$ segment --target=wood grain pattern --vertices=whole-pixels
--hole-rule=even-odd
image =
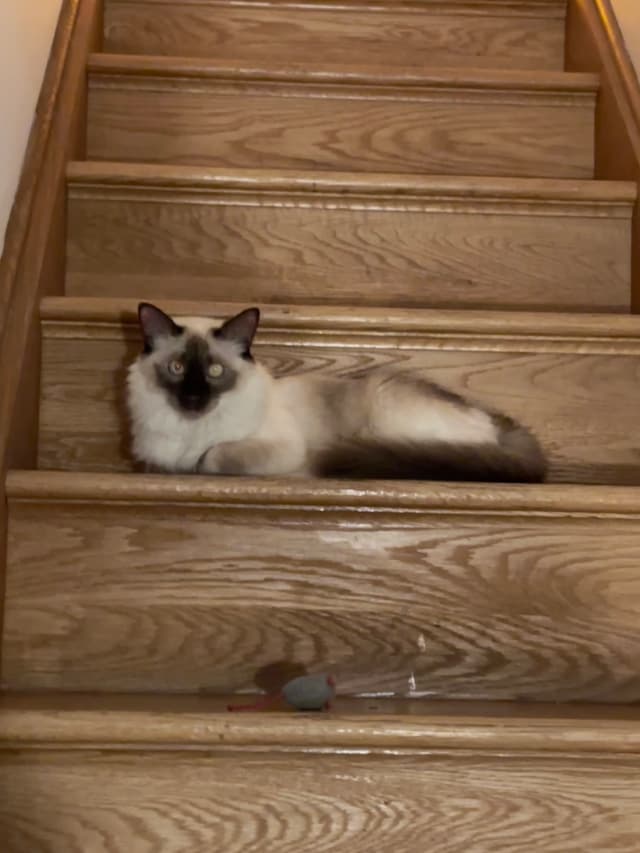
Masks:
[[[354,69],[347,66],[315,73],[282,64],[250,69],[221,61],[191,60],[97,55],[91,60],[88,137],[88,156],[93,159],[238,167],[303,168],[364,171],[581,178],[593,178],[594,113],[597,78],[563,74],[510,72],[447,75],[390,74],[388,69]]]
[[[430,853],[491,853],[530,849],[540,853],[636,853],[640,821],[639,763],[637,757],[625,759],[571,757],[407,755],[261,753],[172,751],[163,753],[96,751],[4,753],[0,766],[0,820],[6,853],[149,853],[244,853],[248,851],[295,853],[303,849],[357,853],[423,853],[427,838]]]
[[[459,701],[335,696],[328,714],[297,713],[283,705],[260,713],[229,714],[227,704],[241,700],[238,695],[175,694],[19,693],[0,694],[0,749],[85,748],[119,749],[144,746],[156,752],[175,747],[209,749],[254,748],[312,750],[324,748],[330,751],[364,749],[373,752],[403,750],[407,752],[475,750],[476,754],[500,753],[571,754],[639,755],[640,751],[640,712],[635,705],[618,705]]]
[[[629,303],[630,217],[637,189],[624,183],[556,181],[535,179],[429,177],[209,169],[198,167],[100,163],[75,165],[69,169],[69,226],[67,291],[73,295],[228,299],[231,291],[238,300],[410,306],[524,307],[563,310],[627,310]]]
[[[109,0],[106,4],[105,49],[112,52],[204,56],[259,61],[285,56],[305,63],[350,62],[355,55],[363,62],[379,62],[381,57],[391,67],[423,67],[426,59],[432,65],[467,67],[561,69],[563,65],[565,3],[560,0],[548,2],[466,2],[356,2],[280,2],[149,2],[145,0]]]
[[[603,179],[628,179],[640,185],[640,83],[625,46],[624,38],[618,25],[610,0],[568,0],[566,63],[568,69],[597,72],[601,75],[602,83],[596,114],[596,174]],[[632,310],[637,313],[640,309],[640,205],[636,202],[632,228]]]
[[[640,419],[640,399],[629,391],[640,379],[640,320],[631,317],[446,311],[317,308],[288,306],[262,306],[262,321],[255,354],[278,375],[320,372],[336,376],[352,376],[377,366],[415,370],[488,405],[505,410],[535,430],[551,459],[551,481],[640,484],[640,467],[636,425]],[[124,371],[140,350],[135,301],[66,299],[48,300],[43,307],[43,377],[40,412],[39,467],[52,469],[108,471],[131,470],[124,400]],[[162,303],[171,314],[212,316],[212,326],[238,310],[238,304]]]
[[[344,693],[393,693],[465,698],[631,702],[640,699],[638,619],[640,615],[640,581],[636,570],[640,535],[635,489],[516,487],[504,489],[415,485],[411,498],[393,484],[360,491],[358,485],[259,483],[211,479],[22,473],[10,477],[9,562],[3,655],[5,685],[13,689],[33,689],[232,692],[254,689],[261,670],[279,661],[290,661],[316,671],[334,670]]]
[[[37,307],[41,296],[62,293],[64,287],[65,165],[69,157],[82,157],[85,126],[86,61],[90,51],[96,49],[101,22],[97,2],[90,0],[82,4],[77,0],[66,0],[62,5],[25,155],[22,172],[8,224],[0,261],[0,606],[4,592],[6,502],[4,492],[5,472],[9,466],[35,466],[37,450],[37,421],[39,386],[39,338]]]
[[[265,506],[269,508],[296,508],[302,505],[320,510],[359,507],[364,510],[418,510],[464,512],[472,505],[475,511],[481,508],[494,516],[564,514],[599,518],[603,516],[634,520],[638,513],[637,488],[624,486],[592,487],[576,484],[545,484],[529,485],[399,481],[348,481],[307,478],[271,478],[176,476],[104,474],[96,475],[34,470],[24,471],[8,471],[7,480],[10,495],[17,501],[32,501],[127,502],[140,502],[157,505],[172,505],[186,501],[194,505],[222,503],[226,507]],[[273,500],[274,494],[279,498],[276,505]]]

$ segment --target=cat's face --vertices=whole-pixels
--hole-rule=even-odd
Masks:
[[[213,410],[225,394],[233,390],[247,370],[251,370],[253,360],[250,349],[259,321],[258,308],[247,309],[224,323],[220,328],[214,328],[206,318],[173,319],[158,308],[148,303],[140,303],[138,311],[140,325],[144,340],[144,351],[139,359],[147,378],[165,393],[169,404],[186,416],[197,417]]]

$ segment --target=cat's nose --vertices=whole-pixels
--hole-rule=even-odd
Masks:
[[[201,395],[193,394],[189,395],[185,395],[183,398],[183,406],[187,409],[191,410],[195,410],[203,407],[205,401]]]

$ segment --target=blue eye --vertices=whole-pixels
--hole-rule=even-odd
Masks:
[[[223,365],[216,363],[212,363],[208,369],[208,376],[212,378],[216,378],[220,377],[223,373],[224,369]]]

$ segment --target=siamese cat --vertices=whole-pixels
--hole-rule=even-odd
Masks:
[[[251,348],[260,317],[258,308],[248,308],[214,329],[208,318],[172,318],[152,304],[140,303],[138,315],[145,348],[129,369],[127,390],[135,459],[145,464],[147,469],[167,472],[284,477],[301,476],[511,482],[541,482],[547,469],[544,455],[533,434],[510,418],[467,400],[415,373],[377,369],[359,378],[336,378],[313,374],[276,378],[252,356]]]

